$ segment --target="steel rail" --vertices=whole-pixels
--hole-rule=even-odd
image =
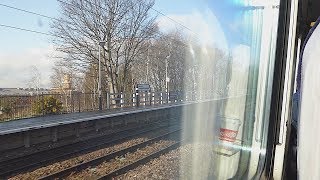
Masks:
[[[181,131],[181,128],[179,128],[158,136],[151,139],[129,147],[108,154],[104,156],[98,157],[89,161],[70,167],[57,172],[40,178],[38,179],[42,180],[59,179],[65,177],[73,172],[77,172],[82,170],[91,166],[95,166],[102,163],[103,162],[110,160],[116,157],[125,155],[125,154],[133,152],[140,148],[146,147],[147,146],[155,142],[170,136],[177,133]]]
[[[36,153],[29,155],[10,160],[8,162],[4,162],[0,168],[0,178],[4,178],[32,169],[54,162],[76,156],[77,155],[82,154],[99,149],[110,146],[135,137],[153,131],[168,127],[168,125],[162,125],[157,127],[152,127],[146,129],[146,127],[138,128],[133,128],[126,130],[120,131],[113,134],[109,134],[101,137],[96,138],[96,140],[87,140],[87,143],[79,142],[63,146],[53,149],[46,150],[42,152]],[[84,143],[84,145],[81,145],[81,143]],[[85,146],[86,147],[81,147],[81,146]]]
[[[98,180],[111,179],[116,176],[123,174],[134,168],[138,167],[138,166],[146,163],[152,159],[156,158],[162,155],[163,154],[167,153],[170,151],[179,147],[182,141],[179,141],[167,147],[161,149],[147,156],[141,158],[125,166],[119,168],[109,173],[98,178]]]

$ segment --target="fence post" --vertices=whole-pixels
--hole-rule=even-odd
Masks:
[[[75,112],[74,103],[74,97],[73,96],[74,94],[71,89],[70,93],[72,105],[72,112]]]
[[[81,92],[78,92],[78,109],[79,107],[78,111],[81,112],[81,99],[80,95],[81,97]]]
[[[132,93],[132,100],[131,98],[132,102],[132,107],[134,107],[136,102],[135,99],[136,101],[135,94],[136,93]]]
[[[136,88],[136,106],[139,107],[140,105],[140,101],[138,88]]]
[[[149,95],[150,107],[152,104],[152,92],[149,91]]]
[[[160,96],[160,104],[163,104],[163,93],[161,91]]]
[[[84,98],[85,102],[84,100],[85,103],[86,111],[90,110],[89,109],[88,105],[89,103],[87,100],[87,95],[88,94],[84,93]],[[90,99],[90,96],[89,97]]]
[[[101,89],[99,92],[98,99],[99,111],[103,110],[102,109],[102,98]]]
[[[110,109],[110,95],[107,91],[106,96],[106,108],[109,109]]]
[[[179,101],[179,98],[180,96],[178,91],[174,91],[176,92],[176,95],[174,101],[175,102]]]
[[[41,100],[42,98],[41,102],[42,110],[42,115],[44,115],[45,114],[44,109],[44,96],[42,91],[41,96]]]
[[[123,92],[121,92],[120,97],[120,106],[122,109],[124,101],[124,97]]]

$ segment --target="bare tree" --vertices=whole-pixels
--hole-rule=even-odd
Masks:
[[[97,87],[98,81],[98,66],[96,64],[91,64],[87,70],[84,75],[83,88],[84,92],[96,92],[98,91]],[[103,83],[102,81],[102,88],[103,86],[105,90],[109,90],[108,83],[104,81]],[[102,74],[102,76],[105,76],[105,74]]]
[[[185,83],[186,87],[184,88],[190,91],[196,91],[209,92],[213,93],[217,96],[221,96],[228,91],[226,91],[230,76],[231,73],[229,71],[230,65],[232,58],[223,51],[218,48],[214,46],[194,44],[191,44],[187,52],[187,63],[185,71],[187,77]]]
[[[33,66],[30,66],[30,78],[28,82],[28,87],[31,88],[35,89],[38,94],[39,92],[39,90],[41,86],[41,74],[37,67],[35,65],[31,65]]]
[[[144,82],[151,84],[155,91],[165,91],[166,83],[166,75],[171,81],[168,83],[170,91],[181,90],[184,88],[184,84],[186,64],[186,54],[187,46],[183,36],[177,31],[175,31],[168,34],[164,34],[150,41],[145,45],[148,50],[144,52],[139,60],[135,62],[134,67],[134,80],[140,83]]]
[[[56,66],[52,68],[53,70],[53,74],[50,76],[51,84],[52,87],[58,89],[63,89],[63,80],[65,72],[61,67],[57,66]]]
[[[132,65],[137,58],[145,49],[143,48],[146,41],[154,36],[158,29],[155,23],[155,17],[152,17],[149,13],[150,8],[154,5],[154,0],[80,0],[76,1],[72,0],[59,0],[62,11],[61,18],[52,23],[52,32],[55,36],[54,42],[57,46],[57,50],[66,54],[60,58],[64,61],[72,62],[77,71],[84,73],[88,71],[89,67],[93,67],[98,64],[98,45],[100,41],[106,41],[105,45],[102,49],[101,56],[104,74],[103,81],[109,85],[110,92],[128,91],[127,84],[132,84],[130,76]]]

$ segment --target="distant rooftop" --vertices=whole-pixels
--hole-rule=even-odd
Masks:
[[[51,91],[49,89],[45,89],[41,88],[37,91],[36,89],[32,88],[0,88],[0,96],[4,96],[17,95],[33,95],[37,93],[37,92],[40,93],[47,93]]]

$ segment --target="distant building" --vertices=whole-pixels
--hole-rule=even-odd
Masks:
[[[71,77],[69,74],[65,74],[67,75],[64,75],[61,85],[61,87],[57,87],[50,89],[38,88],[40,89],[30,88],[0,88],[0,96],[24,96],[28,95],[47,94],[67,94],[73,92],[72,85]]]
[[[63,82],[63,86],[62,86],[64,90],[72,90],[72,83],[70,74],[66,74],[64,77]]]
[[[53,93],[64,94],[73,92],[72,83],[71,77],[70,74],[65,74],[62,81],[61,87],[55,87],[51,89],[52,94]]]
[[[43,89],[43,88],[36,90],[38,89],[30,88],[0,88],[0,96],[12,96],[17,95],[21,96],[26,95],[30,95],[43,94],[41,93],[46,94],[50,92],[50,90],[48,89]]]

